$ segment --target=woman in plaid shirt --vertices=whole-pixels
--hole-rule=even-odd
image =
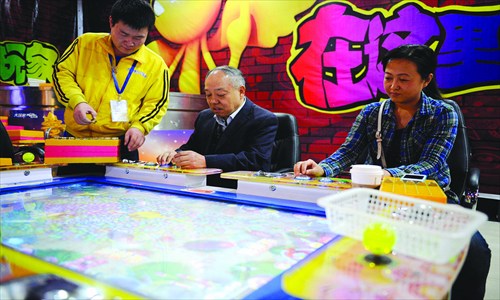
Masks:
[[[400,177],[408,173],[423,174],[437,182],[446,192],[449,203],[458,203],[458,197],[448,189],[451,180],[449,167],[446,161],[454,143],[457,133],[458,117],[453,107],[443,102],[436,83],[435,72],[437,65],[437,58],[433,50],[423,45],[403,45],[388,52],[382,62],[384,73],[384,88],[390,99],[384,102],[372,103],[362,109],[356,119],[344,143],[332,155],[318,163],[310,159],[298,162],[294,167],[295,175],[321,176],[332,177],[355,164],[361,154],[368,148],[368,154],[365,163],[380,165],[384,168],[384,176]],[[484,299],[485,286],[491,259],[491,252],[488,245],[480,233],[476,232],[472,238],[466,260],[452,288],[451,299]],[[382,103],[383,103],[381,130],[381,150],[378,149],[377,134],[379,113]]]

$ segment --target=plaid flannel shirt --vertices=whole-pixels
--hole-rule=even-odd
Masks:
[[[407,173],[417,173],[426,175],[430,179],[435,180],[443,189],[447,190],[450,180],[450,171],[446,160],[452,148],[457,134],[458,116],[453,108],[442,101],[431,98],[422,93],[421,97],[420,108],[402,132],[400,153],[401,165],[396,167],[390,167],[386,170],[394,177],[400,177]],[[365,163],[381,165],[380,161],[376,159],[377,151],[377,144],[375,136],[377,128],[378,113],[381,103],[377,102],[365,106],[359,113],[344,143],[330,156],[319,163],[325,172],[325,176],[332,177],[345,170],[357,161],[359,156],[368,147],[368,154]],[[394,114],[394,103],[390,101],[384,107],[382,122],[382,146],[386,157],[392,154],[388,150],[396,129],[396,122]]]

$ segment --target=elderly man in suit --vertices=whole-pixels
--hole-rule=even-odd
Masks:
[[[258,106],[245,96],[245,80],[240,70],[227,66],[219,66],[209,71],[205,79],[205,93],[209,109],[201,111],[195,122],[194,131],[187,143],[175,150],[169,150],[161,154],[157,158],[158,163],[163,164],[172,163],[182,168],[218,168],[226,172],[240,170],[256,170],[270,171],[270,165],[272,149],[277,129],[278,123],[276,116],[269,111]],[[220,179],[214,180],[207,180],[208,185],[218,185],[228,187],[236,187]]]

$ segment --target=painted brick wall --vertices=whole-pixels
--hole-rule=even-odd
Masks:
[[[306,108],[297,102],[292,84],[286,71],[286,63],[292,43],[292,37],[288,36],[280,39],[277,45],[272,49],[265,49],[249,47],[244,51],[240,65],[240,69],[246,74],[247,84],[247,96],[261,106],[275,112],[286,112],[295,115],[298,121],[301,144],[301,160],[310,158],[318,161],[323,159],[336,150],[343,142],[358,112],[337,115],[320,113]],[[500,194],[500,189],[498,185],[500,178],[500,90],[472,93],[451,98],[459,103],[463,111],[469,131],[469,135],[473,152],[472,165],[481,169],[480,185],[480,191],[484,193]],[[422,1],[430,6],[445,6],[454,4],[463,5],[493,5],[495,1]],[[369,9],[376,7],[388,8],[395,3],[391,1],[350,1],[360,8]],[[229,60],[229,55],[227,51],[221,51],[212,54],[216,64],[226,64]],[[206,75],[207,67],[203,65],[202,78]]]
[[[298,120],[302,154],[301,159],[311,158],[319,161],[335,151],[343,141],[355,117],[357,112],[342,115],[322,114],[305,108],[298,103],[290,80],[286,71],[286,62],[289,57],[292,36],[280,38],[277,45],[271,49],[264,49],[253,47],[246,48],[243,54],[240,67],[247,76],[247,95],[260,105],[272,111],[293,113]],[[468,126],[473,152],[472,165],[481,169],[481,191],[487,193],[500,194],[500,131],[500,90],[473,93],[453,98],[462,108]],[[10,16],[2,24],[5,28],[0,34],[0,40],[27,41],[33,39],[53,43],[62,53],[75,37],[76,29],[74,21],[76,17],[74,8],[76,1],[66,1],[48,0],[39,5],[29,2],[6,8],[5,13],[10,12]],[[109,31],[108,12],[115,0],[102,0],[98,2],[84,0],[84,31]],[[474,6],[498,4],[498,0],[426,0],[421,1],[431,7],[441,7],[451,5],[461,5]],[[350,2],[364,10],[375,8],[388,8],[401,1],[385,0],[354,0]],[[229,60],[228,50],[210,52],[217,65],[227,64]],[[171,84],[172,91],[178,91],[178,71],[173,76]],[[161,36],[153,31],[149,37],[153,40]],[[206,75],[207,65],[202,65],[202,79]],[[212,27],[212,35],[219,26],[218,22]],[[309,12],[307,11],[296,17],[296,21]],[[31,19],[35,14],[37,19]],[[223,7],[227,1],[223,0]],[[320,0],[316,3],[324,2]],[[37,13],[32,13],[38,9]]]

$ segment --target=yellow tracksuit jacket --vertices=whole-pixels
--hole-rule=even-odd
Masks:
[[[115,58],[109,33],[86,33],[77,38],[62,55],[54,66],[53,80],[55,93],[60,103],[66,107],[64,117],[67,131],[75,137],[101,137],[121,136],[131,127],[138,128],[146,135],[159,123],[166,112],[169,99],[169,79],[168,68],[162,58],[144,45],[134,54],[121,58],[117,66],[116,76],[119,88],[122,88],[133,62],[138,61],[122,94],[121,99],[127,100],[129,122],[112,122],[110,100],[118,100],[118,94],[112,76],[112,68],[109,57],[110,54],[115,64]],[[97,113],[96,123],[88,125],[80,125],[75,122],[73,116],[73,107],[82,102],[87,102]]]

